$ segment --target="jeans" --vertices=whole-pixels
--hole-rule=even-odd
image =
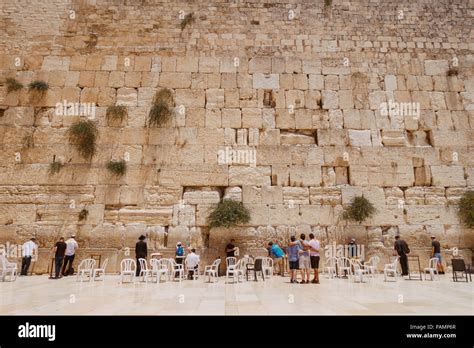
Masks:
[[[28,271],[31,261],[32,257],[30,256],[25,256],[22,258],[21,273],[19,274],[23,275],[27,275]]]
[[[58,278],[60,274],[62,262],[63,262],[64,256],[55,256],[55,277]]]
[[[64,261],[62,271],[63,276],[67,276],[71,270],[75,255],[67,255],[64,257]],[[67,266],[67,271],[66,269]]]

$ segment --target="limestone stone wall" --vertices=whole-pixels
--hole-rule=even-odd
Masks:
[[[285,242],[291,234],[313,231],[324,244],[345,243],[352,237],[365,246],[366,254],[390,256],[394,236],[399,233],[426,262],[432,233],[437,236],[448,255],[454,246],[470,261],[474,243],[474,231],[461,225],[454,206],[464,191],[474,188],[474,74],[472,1],[392,0],[379,1],[253,0],[164,1],[60,0],[30,1],[3,0],[0,7],[0,243],[20,243],[35,234],[43,251],[35,271],[46,271],[48,249],[58,237],[76,233],[82,249],[81,257],[99,253],[111,258],[113,270],[142,233],[148,235],[150,250],[170,255],[177,240],[198,248],[206,262],[223,253],[224,245],[233,235],[244,253],[262,254],[269,239]],[[80,157],[65,135],[69,126],[84,116],[58,115],[57,102],[93,103],[100,136],[98,152],[89,162]],[[252,211],[250,224],[229,230],[210,230],[205,220],[212,206],[224,197],[240,200]],[[169,87],[177,105],[171,122],[159,128],[147,128],[146,121],[155,92]],[[376,205],[377,216],[361,224],[344,222],[339,217],[344,205],[361,193]],[[7,93],[6,78],[14,78],[25,85],[35,80],[43,80],[51,86],[43,98],[33,98],[27,88]],[[105,118],[107,106],[125,105],[129,117],[120,125],[109,126]],[[107,160],[127,158],[127,174],[122,178],[113,177],[105,167]],[[48,173],[53,157],[66,164],[57,175]],[[181,29],[182,18],[192,12],[194,20]],[[88,219],[78,222],[78,213],[84,208],[89,211]]]

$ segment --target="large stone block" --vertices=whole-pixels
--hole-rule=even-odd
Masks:
[[[456,165],[452,166],[444,165],[432,165],[431,168],[432,181],[433,185],[440,186],[466,186],[466,181],[464,177],[464,171],[462,166]]]
[[[256,185],[267,186],[271,185],[271,166],[259,166],[255,167],[247,166],[229,166],[229,185]]]
[[[256,89],[280,89],[279,76],[278,74],[270,74],[257,73],[253,74],[253,88]]]

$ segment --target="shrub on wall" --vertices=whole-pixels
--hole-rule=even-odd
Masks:
[[[224,227],[228,228],[236,225],[246,223],[250,221],[250,214],[247,208],[240,202],[228,199],[225,199],[219,203],[210,214],[208,218],[208,222],[211,228],[218,227]]]
[[[20,83],[20,82],[13,78],[8,78],[6,79],[7,93],[10,93],[19,90],[23,88],[23,84]]]
[[[117,161],[113,160],[110,160],[107,164],[107,169],[112,173],[117,176],[123,176],[126,172],[126,161],[124,160]]]
[[[125,106],[109,106],[106,111],[106,117],[108,124],[115,123],[121,123],[123,120],[127,115],[128,114],[127,109]]]
[[[64,166],[64,164],[59,161],[56,161],[54,157],[53,162],[50,163],[49,168],[49,173],[51,174],[55,174],[60,172],[60,171]]]
[[[78,220],[81,221],[86,220],[89,214],[89,211],[85,208],[81,210],[78,215]]]
[[[87,159],[91,159],[94,155],[96,151],[96,144],[98,136],[98,130],[96,125],[90,120],[85,121],[80,121],[75,123],[71,125],[68,131],[69,139],[70,143],[74,145],[76,149],[83,158]]]
[[[49,85],[45,82],[40,80],[36,80],[32,82],[28,85],[28,86],[31,91],[41,92],[42,93],[46,92],[49,88]]]
[[[466,226],[470,228],[474,228],[474,191],[468,191],[463,194],[458,204],[458,213],[461,220]]]
[[[352,199],[350,204],[344,208],[343,215],[342,215],[345,220],[352,220],[360,223],[367,219],[371,217],[376,213],[376,209],[370,201],[366,198],[362,196],[357,196]]]
[[[158,127],[169,121],[171,117],[172,113],[172,108],[174,105],[174,101],[172,93],[169,89],[163,89],[156,93],[153,102],[153,104],[150,110],[148,120],[148,127]]]

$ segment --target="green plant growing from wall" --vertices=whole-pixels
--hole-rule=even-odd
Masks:
[[[85,208],[81,210],[78,215],[78,219],[79,221],[83,221],[86,220],[89,214],[89,211]]]
[[[184,30],[188,24],[190,24],[194,23],[195,19],[194,14],[193,12],[186,14],[184,18],[182,19],[180,24],[181,30]]]
[[[13,78],[8,78],[6,79],[7,93],[9,93],[20,90],[21,89],[24,87],[20,82]]]
[[[348,220],[352,220],[360,223],[371,217],[375,214],[377,210],[370,201],[366,198],[362,196],[357,196],[352,199],[350,204],[345,207],[342,215],[343,219]]]
[[[458,204],[458,212],[461,222],[470,228],[474,228],[474,191],[466,191],[462,196]]]
[[[49,89],[49,85],[45,82],[40,80],[35,80],[28,85],[28,88],[32,91],[41,92],[39,93],[44,93]]]
[[[324,6],[326,7],[330,7],[332,4],[332,0],[324,0]]]
[[[126,162],[125,160],[121,160],[117,161],[113,160],[110,160],[107,164],[106,166],[108,170],[112,173],[117,176],[123,176],[126,172],[127,167]]]
[[[98,130],[96,125],[90,120],[84,121],[79,121],[71,125],[67,132],[69,137],[69,141],[76,149],[83,158],[89,160],[93,157],[96,152],[96,146],[98,135]]]
[[[60,171],[64,166],[64,165],[62,162],[58,161],[56,161],[56,157],[54,154],[53,159],[54,160],[50,163],[49,168],[49,172],[51,175],[59,173]]]
[[[109,106],[106,111],[106,119],[108,123],[108,124],[117,123],[122,123],[128,113],[126,106],[120,106],[122,105],[118,106]]]
[[[148,120],[148,127],[158,127],[164,124],[169,121],[173,113],[172,109],[174,106],[174,99],[171,91],[165,88],[156,93],[155,98],[154,96],[153,104],[150,110]]]
[[[248,223],[250,220],[250,213],[246,207],[240,202],[235,201],[230,199],[224,199],[215,207],[208,217],[208,223],[211,228],[218,227],[224,227],[228,228],[240,224]]]

